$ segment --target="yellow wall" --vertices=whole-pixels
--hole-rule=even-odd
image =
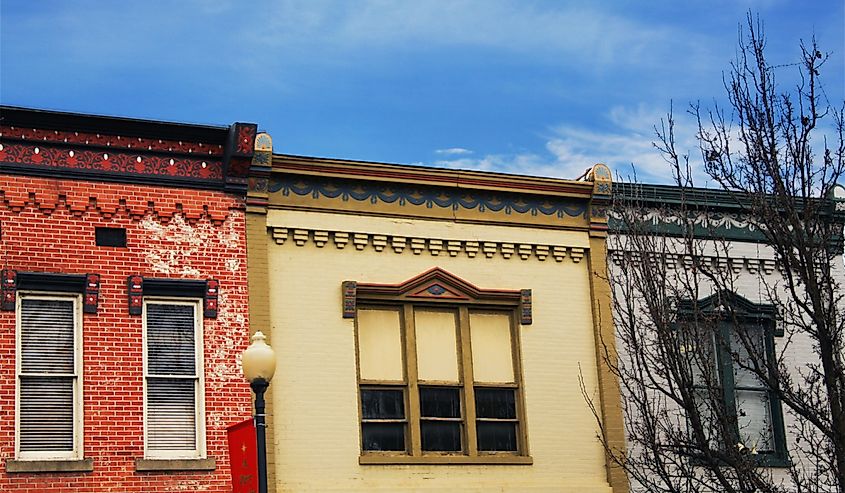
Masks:
[[[418,220],[272,210],[267,215],[267,226],[288,229],[284,234],[267,234],[271,331],[278,362],[273,392],[276,491],[549,491],[608,492],[604,452],[596,437],[596,423],[579,389],[579,371],[583,372],[589,395],[598,397],[596,354],[587,255],[577,264],[569,255],[559,262],[552,257],[528,257],[478,254],[472,259],[463,249],[453,257],[443,248],[436,257],[427,249],[416,254],[409,247],[397,253],[389,244],[377,251],[372,234],[400,234],[416,238],[538,243],[582,248],[590,246],[588,233]],[[341,281],[352,280],[368,283],[399,283],[437,266],[481,288],[533,289],[534,324],[520,327],[527,437],[533,465],[359,465],[359,424],[354,321],[342,318]],[[319,248],[313,231],[339,231],[371,234],[359,251],[351,240],[340,250],[331,238]],[[300,229],[297,242],[293,230]]]

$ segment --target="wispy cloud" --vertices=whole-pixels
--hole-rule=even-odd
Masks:
[[[246,35],[251,35],[257,45],[293,55],[302,47],[307,46],[310,53],[317,49],[336,56],[313,60],[318,63],[346,60],[341,54],[363,50],[427,50],[458,46],[473,46],[553,60],[558,64],[563,56],[570,63],[579,62],[586,69],[623,65],[664,64],[669,55],[683,49],[688,57],[705,53],[709,45],[694,33],[681,31],[669,24],[645,23],[592,2],[558,4],[542,7],[532,3],[503,0],[486,0],[481,9],[477,1],[460,0],[413,2],[400,2],[381,0],[361,0],[352,4],[321,0],[284,0],[269,8],[263,22],[250,27]]]
[[[550,129],[546,138],[544,153],[529,152],[519,153],[487,154],[482,156],[435,160],[432,164],[436,166],[512,173],[573,179],[597,163],[607,163],[622,179],[633,179],[635,174],[638,180],[653,183],[666,183],[672,180],[671,169],[653,143],[655,139],[654,126],[659,124],[665,113],[657,109],[641,105],[634,107],[613,107],[604,118],[606,130],[598,130],[572,125],[561,125]],[[677,147],[680,152],[690,152],[695,180],[700,185],[705,185],[706,178],[696,157],[694,122],[683,114],[675,114]]]
[[[465,148],[456,147],[454,148],[438,149],[434,151],[436,154],[445,155],[466,155],[473,154],[473,151]]]

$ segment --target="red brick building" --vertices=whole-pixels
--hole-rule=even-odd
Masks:
[[[0,317],[0,491],[231,491],[225,428],[250,416],[250,391],[240,372],[238,357],[248,343],[247,275],[244,206],[247,172],[253,153],[256,126],[249,124],[215,127],[112,118],[2,107],[0,127],[0,267],[2,274]]]

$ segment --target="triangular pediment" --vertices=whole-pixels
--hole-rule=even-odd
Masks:
[[[454,299],[470,299],[467,295],[449,287],[448,284],[440,281],[432,281],[412,292],[408,292],[406,295],[410,297],[421,298]]]
[[[690,312],[696,310],[704,313],[718,311],[731,311],[741,316],[761,318],[773,318],[776,314],[776,310],[773,305],[765,304],[757,304],[730,290],[721,290],[705,298],[696,301],[688,300],[682,300],[680,304],[681,311]]]
[[[380,303],[393,303],[398,302],[425,303],[468,304],[499,308],[510,307],[519,309],[519,320],[522,325],[529,325],[533,323],[531,289],[509,290],[480,288],[457,276],[438,267],[435,267],[416,276],[398,284],[386,284],[364,283],[353,281],[344,281],[341,286],[343,301],[343,318],[355,318],[357,304],[359,300]]]
[[[773,327],[775,336],[783,336],[783,330],[782,325],[775,323],[778,317],[776,306],[769,304],[757,304],[730,290],[720,290],[705,298],[698,300],[680,300],[678,304],[679,315],[683,318],[691,318],[700,315],[711,316],[715,315],[723,319],[744,322],[764,323]]]
[[[520,291],[516,290],[483,289],[439,267],[435,267],[403,282],[396,284],[381,284],[357,283],[358,296],[366,296],[391,297],[400,299],[456,301],[468,302],[490,300],[496,300],[515,303],[519,303]]]

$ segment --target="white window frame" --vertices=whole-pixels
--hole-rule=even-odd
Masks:
[[[143,400],[144,412],[143,416],[144,454],[144,459],[206,459],[206,434],[204,368],[203,313],[200,299],[188,298],[160,297],[145,297],[143,303],[142,322],[143,340]],[[148,450],[148,423],[147,418],[148,404],[147,399],[148,365],[147,342],[147,303],[158,304],[185,305],[194,307],[195,353],[196,360],[195,392],[195,405],[196,441],[194,450],[175,450],[171,451],[153,450]]]
[[[15,358],[15,457],[19,460],[78,460],[83,458],[83,392],[82,321],[82,299],[80,294],[45,291],[18,291],[16,299],[16,328],[15,335],[16,339]],[[73,305],[74,327],[74,375],[73,398],[73,451],[20,451],[20,391],[22,351],[21,341],[22,302],[23,298],[56,301],[72,301]]]

